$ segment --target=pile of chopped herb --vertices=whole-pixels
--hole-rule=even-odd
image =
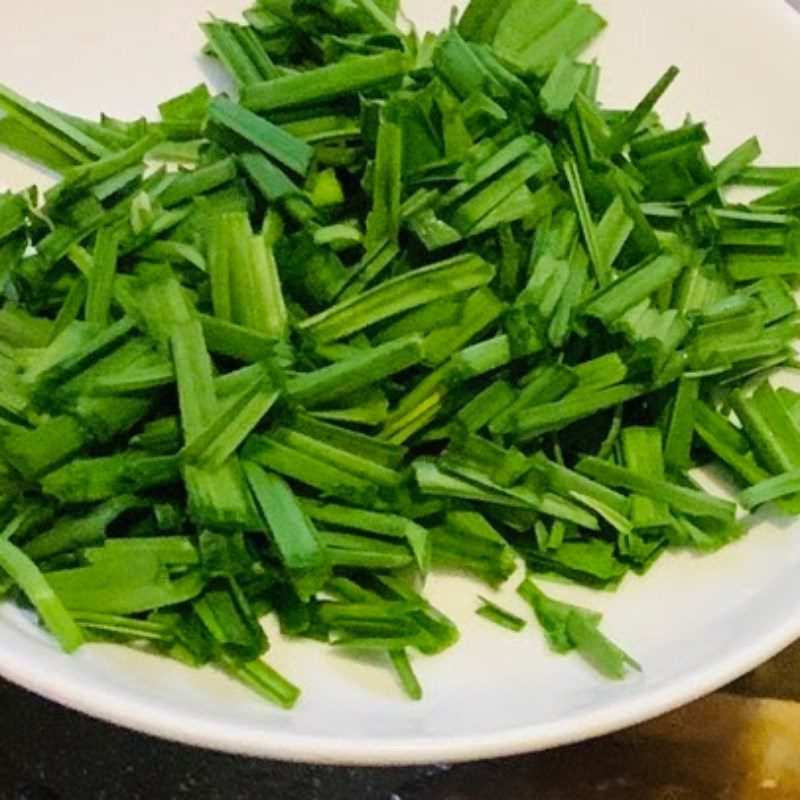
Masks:
[[[599,69],[578,56],[605,24],[590,7],[571,0],[475,0],[449,31],[424,37],[402,30],[395,0],[259,0],[242,22],[205,22],[209,53],[229,71],[235,88],[215,97],[203,85],[162,104],[158,121],[83,120],[0,88],[0,144],[61,174],[55,187],[0,196],[0,503],[0,592],[31,606],[66,651],[97,640],[134,644],[196,666],[211,662],[281,706],[292,706],[300,691],[262,660],[269,644],[258,620],[274,613],[284,634],[344,648],[382,651],[410,697],[422,696],[410,657],[437,654],[458,640],[455,624],[424,599],[423,578],[433,568],[463,571],[494,588],[506,582],[521,558],[530,573],[519,588],[554,652],[576,651],[607,677],[621,678],[635,663],[599,631],[599,615],[549,598],[533,581],[548,575],[598,589],[615,588],[629,572],[642,574],[669,548],[713,551],[743,534],[736,502],[704,492],[689,470],[713,462],[727,467],[746,510],[771,502],[789,514],[800,511],[800,396],[769,383],[774,369],[792,365],[798,314],[792,290],[800,273],[800,168],[754,166],[760,146],[751,138],[715,165],[706,159],[707,129],[695,121],[667,130],[653,109],[678,73],[671,68],[632,110],[606,109],[597,100]],[[514,631],[527,622],[476,593],[477,613]],[[766,188],[749,206],[730,203],[727,190],[738,185]]]

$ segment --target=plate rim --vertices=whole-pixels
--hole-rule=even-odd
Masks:
[[[773,657],[800,638],[800,601],[794,612],[747,647],[733,652],[721,662],[712,661],[703,670],[694,670],[648,693],[645,697],[622,698],[588,713],[574,714],[564,719],[513,727],[504,730],[474,735],[465,734],[429,737],[348,738],[338,741],[325,736],[296,735],[261,727],[178,716],[142,698],[122,696],[111,688],[71,675],[66,678],[42,667],[39,660],[9,651],[0,652],[0,676],[26,690],[71,709],[112,724],[182,744],[244,756],[300,763],[357,767],[393,767],[464,762],[528,754],[592,739],[651,720],[705,696],[736,680]]]

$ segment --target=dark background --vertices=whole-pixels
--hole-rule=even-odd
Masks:
[[[395,795],[403,799],[415,795],[417,781],[442,769],[437,767],[390,770],[371,770],[292,765],[237,757],[183,746],[130,732],[66,709],[0,680],[0,800],[179,800],[186,797],[196,800],[389,800]]]
[[[710,698],[654,724],[657,730],[646,733],[648,726],[572,746],[515,758],[447,767],[370,770],[284,764],[231,756],[187,747],[127,731],[68,710],[0,681],[0,800],[228,800],[590,800],[708,800],[712,798],[756,796],[760,771],[754,771],[738,738],[744,714],[754,713],[738,695],[799,700],[800,643],[728,688],[728,697]],[[784,751],[787,745],[787,717],[774,714],[765,730]],[[800,797],[790,788],[773,793],[787,799]],[[768,752],[767,737],[754,752]],[[720,716],[719,700],[729,712]],[[709,719],[717,720],[709,730]]]

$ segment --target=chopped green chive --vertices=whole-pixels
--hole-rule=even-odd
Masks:
[[[108,324],[113,293],[113,283],[117,265],[117,252],[118,244],[113,229],[106,228],[101,230],[98,234],[93,256],[93,269],[89,278],[86,299],[86,321],[101,326]]]
[[[429,303],[447,296],[472,289],[489,283],[494,275],[494,268],[478,256],[467,255],[429,266],[391,280],[352,299],[336,305],[316,316],[303,321],[299,327],[319,342],[329,342],[345,337],[398,313]]]
[[[482,603],[475,613],[499,626],[504,627],[515,632],[523,630],[526,625],[526,621],[483,597],[479,597]]]
[[[800,514],[800,395],[770,384],[773,371],[797,365],[798,308],[792,285],[800,270],[800,167],[759,165],[760,142],[748,138],[718,162],[709,162],[707,125],[692,118],[673,129],[659,119],[656,107],[679,73],[671,66],[633,108],[610,109],[599,101],[600,69],[580,56],[606,22],[580,0],[472,0],[446,31],[421,37],[402,23],[398,0],[270,2],[247,9],[239,22],[212,18],[202,24],[209,55],[229,74],[234,90],[216,96],[203,84],[164,101],[155,120],[85,119],[24,98],[0,85],[0,145],[60,174],[52,189],[0,193],[0,492],[6,517],[0,529],[0,590],[34,606],[46,628],[70,651],[86,639],[146,646],[191,666],[214,665],[278,706],[293,707],[300,691],[261,660],[269,646],[259,618],[275,614],[281,634],[377,654],[410,699],[422,699],[414,653],[434,655],[456,644],[458,629],[414,588],[435,570],[455,571],[499,590],[523,563],[531,574],[605,591],[645,571],[668,549],[717,550],[746,532],[733,500],[701,489],[693,471],[712,463],[730,470],[746,512],[772,502],[777,513]],[[556,652],[576,651],[603,676],[620,679],[637,665],[599,631],[600,615],[549,598],[528,579],[519,588]],[[517,632],[526,621],[483,597],[476,614]],[[735,205],[730,187],[764,188],[750,205]]]
[[[244,466],[246,476],[257,503],[269,527],[270,533],[295,587],[302,598],[307,599],[323,586],[329,574],[329,561],[318,534],[300,506],[288,485],[279,477],[267,472],[255,464],[246,462]]]
[[[43,575],[32,560],[9,541],[0,540],[0,567],[25,595],[37,611],[48,629],[59,642],[66,652],[74,651],[83,644],[84,638],[74,619],[67,610],[50,580]]]
[[[532,606],[538,621],[544,632],[550,648],[556,653],[565,653],[575,650],[600,673],[612,679],[622,679],[630,669],[640,669],[637,663],[602,634],[599,629],[600,616],[584,609],[557,601],[547,596],[530,581],[526,579],[518,589],[518,594]]]
[[[261,151],[290,170],[302,176],[308,172],[314,153],[310,146],[287,133],[280,128],[224,97],[217,97],[209,105],[209,118],[212,123],[223,128]]]
[[[408,57],[403,53],[389,50],[379,54],[366,56],[353,56],[343,61],[315,69],[288,75],[265,82],[249,84],[242,92],[242,101],[244,106],[258,112],[263,112],[290,109],[335,99],[344,95],[353,95],[402,77],[410,66]]]

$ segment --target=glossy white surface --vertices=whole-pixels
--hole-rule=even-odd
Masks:
[[[644,673],[620,684],[603,681],[577,659],[549,655],[535,626],[516,636],[473,616],[478,586],[463,579],[440,575],[430,580],[429,595],[460,624],[463,641],[443,656],[415,661],[427,695],[421,704],[408,703],[401,695],[389,671],[369,660],[357,661],[314,644],[285,643],[273,632],[272,662],[306,690],[294,712],[277,711],[214,671],[192,671],[163,660],[105,645],[89,646],[73,657],[65,657],[25,613],[10,605],[0,606],[0,674],[50,698],[117,723],[189,743],[260,756],[326,762],[381,764],[474,759],[534,750],[594,736],[651,717],[712,690],[752,668],[800,636],[800,525],[762,521],[748,538],[719,554],[703,558],[685,554],[665,558],[644,580],[629,579],[615,595],[551,586],[553,595],[589,605],[606,613],[605,630],[642,662]],[[770,161],[800,162],[798,76],[800,72],[800,17],[780,0],[596,0],[612,24],[595,50],[604,68],[602,95],[610,105],[635,102],[671,62],[685,69],[663,106],[667,120],[678,123],[686,111],[709,121],[715,157],[757,132]],[[78,113],[129,116],[152,113],[157,103],[215,73],[200,64],[201,37],[195,23],[208,10],[224,16],[243,7],[234,0],[140,0],[136,3],[97,3],[93,0],[38,0],[34,3],[0,0],[0,80],[29,95]],[[451,4],[445,0],[410,0],[405,9],[422,25],[444,24]],[[30,184],[35,174],[29,167],[0,156],[0,182],[15,189]],[[511,590],[501,595],[508,608],[527,613]]]

